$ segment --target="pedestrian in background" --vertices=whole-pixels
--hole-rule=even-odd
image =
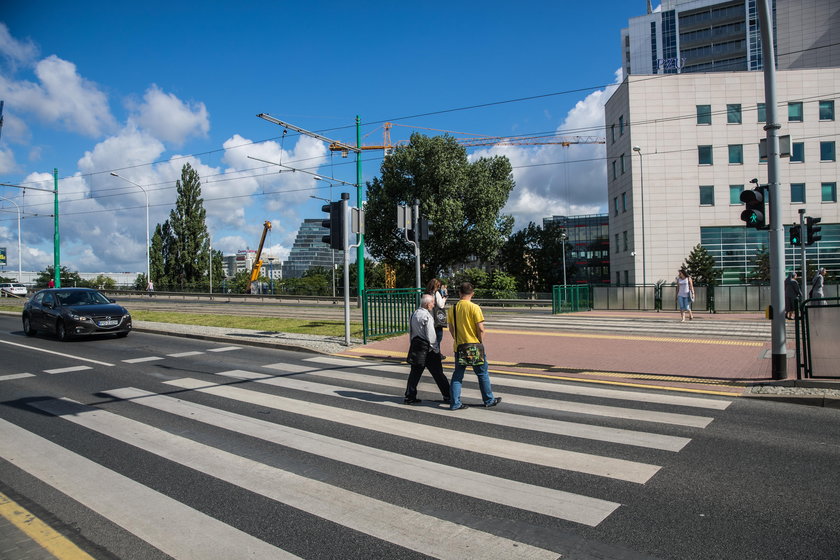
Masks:
[[[675,279],[678,287],[675,303],[678,303],[681,317],[681,322],[685,321],[686,312],[688,314],[689,320],[693,320],[693,315],[691,305],[695,298],[695,293],[692,279],[685,268],[681,268],[678,272],[678,277]]]
[[[153,281],[149,280],[147,285],[146,290],[149,296],[152,297],[154,292],[154,286]]]
[[[809,295],[810,298],[825,298],[824,291],[824,276],[827,270],[823,267],[819,269],[814,277]],[[828,305],[827,301],[823,300],[815,303],[815,305]]]
[[[435,333],[433,318],[431,312],[434,306],[434,297],[428,294],[422,294],[420,306],[412,315],[410,319],[410,346],[407,361],[411,364],[411,368],[405,393],[404,404],[418,404],[423,401],[417,398],[417,386],[424,369],[428,368],[434,379],[442,395],[444,403],[450,403],[450,385],[443,371],[440,352],[440,342]]]
[[[433,278],[427,284],[425,293],[434,297],[434,306],[432,310],[432,314],[434,321],[434,327],[439,345],[442,340],[444,328],[448,327],[447,320],[447,315],[445,309],[448,294],[446,285],[441,283],[440,279]],[[447,356],[441,355],[442,361]]]
[[[794,319],[797,302],[801,298],[802,294],[800,286],[797,280],[798,276],[796,272],[794,271],[788,274],[784,283],[785,291],[785,307],[786,319]]]
[[[485,331],[483,314],[480,307],[471,301],[474,293],[474,288],[470,283],[466,282],[460,285],[460,300],[448,310],[448,328],[454,340],[455,358],[455,368],[453,372],[451,383],[451,410],[460,410],[468,408],[460,399],[463,378],[467,365],[470,365],[477,376],[483,402],[485,407],[492,407],[497,405],[502,399],[493,395],[489,374],[489,368],[484,349],[483,342]]]
[[[53,278],[50,278],[47,284],[47,287],[50,288],[54,288],[55,286],[55,282]]]

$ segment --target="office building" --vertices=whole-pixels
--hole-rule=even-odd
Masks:
[[[288,260],[283,263],[283,273],[286,278],[299,278],[312,267],[321,267],[329,271],[334,265],[343,265],[343,254],[339,251],[334,251],[321,240],[325,235],[329,235],[329,230],[322,226],[323,219],[318,219],[305,219],[300,228],[290,251]]]
[[[610,284],[609,251],[610,247],[609,236],[609,217],[606,213],[598,215],[566,216],[554,216],[543,219],[543,227],[551,223],[555,223],[565,228],[567,236],[566,243],[566,250],[567,284],[586,284],[599,285]]]

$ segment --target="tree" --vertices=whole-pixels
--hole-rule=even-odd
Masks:
[[[563,255],[564,245],[561,238],[564,228],[559,223],[551,222],[541,227],[532,222],[509,237],[499,257],[499,264],[514,277],[522,290],[529,292],[551,292],[553,285],[562,283],[563,275]]]
[[[366,221],[366,245],[374,258],[393,265],[400,263],[410,266],[414,258],[413,248],[396,227],[396,207],[401,204],[412,206],[415,200],[420,200],[420,216],[432,222],[430,239],[421,243],[421,267],[425,281],[440,274],[442,270],[467,261],[471,255],[485,261],[494,258],[512,229],[513,217],[500,214],[514,185],[510,163],[506,157],[481,158],[474,162],[469,162],[464,148],[449,136],[428,137],[415,132],[407,146],[399,146],[382,163],[380,176],[367,183],[367,215],[378,217]]]
[[[762,247],[756,250],[756,255],[752,261],[753,267],[749,274],[749,281],[753,283],[762,284],[769,284],[771,275],[770,272],[770,258],[769,251],[766,246],[762,245]]]
[[[60,275],[62,287],[68,287],[83,286],[87,284],[85,282],[80,276],[78,272],[68,270],[65,266],[60,266]],[[43,288],[47,287],[50,280],[54,278],[54,266],[50,265],[38,274],[35,281],[36,288]]]
[[[692,249],[683,266],[696,284],[712,286],[717,285],[721,272],[715,268],[715,259],[705,248],[699,244]]]

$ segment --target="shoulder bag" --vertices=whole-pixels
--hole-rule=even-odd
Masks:
[[[457,361],[458,365],[469,366],[476,366],[485,364],[485,353],[483,343],[464,343],[457,346]],[[454,305],[453,312],[453,325],[456,337],[457,337],[457,304]]]

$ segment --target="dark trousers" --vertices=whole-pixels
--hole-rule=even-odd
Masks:
[[[416,398],[417,392],[417,386],[424,369],[428,368],[434,379],[444,399],[450,399],[450,391],[449,382],[444,373],[441,360],[441,354],[434,352],[428,352],[426,356],[425,365],[417,364],[412,364],[406,388],[405,397],[411,399]]]

